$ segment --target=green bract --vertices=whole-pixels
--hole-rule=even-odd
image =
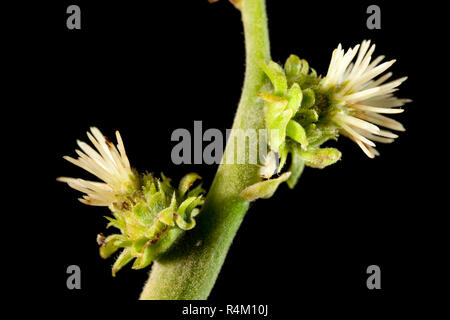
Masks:
[[[244,189],[239,195],[248,201],[253,201],[260,198],[266,199],[271,197],[275,193],[280,183],[287,181],[291,174],[290,172],[286,172],[278,177],[278,178],[266,180],[256,183]]]
[[[113,276],[124,266],[134,259],[132,269],[140,269],[147,266],[170,248],[179,237],[186,231],[195,227],[195,216],[197,216],[204,201],[203,196],[204,191],[200,185],[191,189],[195,181],[202,178],[194,173],[190,173],[182,178],[177,189],[172,186],[169,179],[162,175],[162,179],[155,178],[152,174],[144,174],[139,177],[138,187],[128,194],[122,196],[110,206],[114,218],[106,217],[109,221],[108,227],[112,226],[120,230],[120,234],[114,234],[106,237],[101,234],[96,238],[100,246],[100,256],[106,259],[122,247],[123,250],[114,264],[112,270]]]
[[[267,64],[261,64],[265,73],[272,83],[272,91],[259,92],[259,97],[265,101],[266,126],[269,131],[268,143],[271,150],[278,153],[280,160],[278,174],[284,166],[290,153],[291,157],[289,170],[291,174],[287,180],[289,187],[293,188],[301,174],[305,164],[317,168],[323,168],[340,160],[341,154],[337,149],[319,147],[329,139],[337,139],[338,131],[331,118],[337,110],[335,104],[330,102],[330,93],[322,92],[319,86],[320,79],[314,69],[310,68],[306,60],[301,59],[295,55],[291,55],[285,63],[284,68],[272,61]]]

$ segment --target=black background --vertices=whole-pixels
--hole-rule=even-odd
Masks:
[[[17,8],[18,17],[10,26],[9,38],[13,54],[6,62],[16,70],[8,77],[14,99],[11,108],[20,129],[11,132],[12,142],[33,158],[16,156],[13,160],[25,175],[19,188],[32,186],[32,201],[19,197],[31,207],[20,214],[32,231],[27,234],[27,248],[40,261],[31,296],[45,299],[136,300],[147,277],[148,270],[135,271],[126,266],[115,279],[109,274],[113,259],[101,260],[95,240],[98,232],[105,232],[107,208],[87,207],[77,201],[79,193],[54,180],[59,176],[90,177],[80,169],[63,160],[62,155],[73,155],[77,139],[86,140],[85,131],[95,125],[111,138],[117,128],[121,133],[132,165],[140,171],[163,172],[176,180],[186,173],[194,170],[202,175],[206,186],[211,185],[216,165],[173,165],[170,156],[174,143],[170,141],[171,132],[179,127],[193,131],[194,120],[203,120],[203,128],[230,129],[243,81],[244,63],[243,35],[239,12],[225,0],[210,5],[206,0],[190,1],[77,1],[73,0]],[[446,189],[443,169],[446,165],[445,146],[435,146],[440,136],[438,123],[449,103],[439,97],[439,78],[448,68],[442,57],[445,26],[438,14],[442,9],[436,4],[421,6],[408,2],[312,2],[267,0],[273,60],[283,62],[292,52],[304,58],[321,74],[326,73],[332,50],[340,43],[347,48],[369,38],[377,44],[376,52],[398,60],[391,69],[397,77],[410,76],[397,95],[414,99],[403,114],[395,116],[407,129],[392,145],[379,145],[380,157],[370,161],[354,143],[342,137],[336,145],[343,153],[342,161],[324,170],[307,168],[294,191],[283,185],[273,198],[256,202],[251,207],[234,241],[210,298],[214,302],[243,302],[266,303],[292,311],[308,301],[367,303],[373,307],[407,297],[411,299],[435,293],[443,284],[446,268],[442,260],[449,250],[443,250],[445,230],[442,220],[449,209],[438,204]],[[82,272],[82,290],[66,289],[66,267],[72,264],[80,265]],[[66,7],[71,4],[81,5],[82,30],[66,29]],[[371,3],[381,6],[381,30],[368,30],[366,9]],[[373,263],[381,267],[381,290],[368,290],[366,268]],[[37,268],[22,263],[31,272]]]

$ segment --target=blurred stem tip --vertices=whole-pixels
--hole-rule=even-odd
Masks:
[[[241,0],[229,0],[230,2],[231,3],[238,9],[242,8],[241,7]],[[209,3],[215,3],[219,1],[220,0],[208,0]]]

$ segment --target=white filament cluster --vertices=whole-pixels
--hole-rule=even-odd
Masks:
[[[364,41],[345,53],[340,44],[333,52],[327,75],[321,82],[321,89],[326,90],[333,88],[332,99],[342,107],[333,120],[339,127],[341,133],[356,142],[366,154],[371,158],[378,154],[374,142],[390,143],[398,136],[390,131],[380,129],[379,126],[398,131],[404,131],[402,124],[383,115],[400,113],[405,110],[399,108],[411,100],[396,98],[393,94],[399,85],[407,79],[406,77],[386,82],[393,74],[389,73],[379,76],[394,64],[395,60],[393,60],[379,64],[385,58],[381,55],[372,61],[372,55],[375,49],[375,45],[370,46],[370,41]]]
[[[87,133],[88,137],[95,149],[81,141],[76,141],[81,150],[75,150],[80,158],[76,159],[65,155],[64,159],[80,167],[94,175],[105,182],[97,182],[74,178],[62,177],[58,178],[59,181],[65,182],[73,188],[86,194],[79,200],[85,204],[101,206],[108,206],[117,200],[117,195],[126,192],[128,187],[132,184],[133,173],[128,160],[120,133],[116,130],[117,148],[103,136],[99,129],[92,127],[91,133]]]

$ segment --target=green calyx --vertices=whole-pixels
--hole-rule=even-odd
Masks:
[[[341,158],[341,154],[336,148],[321,148],[322,144],[331,139],[338,139],[338,129],[332,120],[335,113],[339,111],[335,103],[330,102],[330,94],[321,90],[319,84],[321,80],[314,69],[310,68],[306,60],[301,59],[295,55],[291,55],[283,67],[272,61],[267,64],[261,63],[262,68],[272,84],[272,90],[259,92],[258,96],[265,101],[266,126],[269,131],[268,143],[271,150],[278,153],[280,160],[278,170],[279,174],[287,161],[288,155],[291,155],[290,168],[291,175],[286,181],[289,187],[293,188],[301,174],[305,165],[317,168],[323,168],[336,162]]]
[[[162,179],[155,178],[152,174],[146,174],[139,176],[137,186],[127,194],[123,196],[110,206],[113,217],[106,217],[109,222],[108,227],[114,227],[120,230],[120,234],[114,234],[106,237],[101,234],[97,236],[97,241],[100,246],[100,256],[106,259],[120,249],[123,249],[113,266],[112,271],[113,277],[123,267],[134,259],[133,269],[143,269],[167,251],[184,232],[195,227],[195,218],[199,213],[204,201],[204,191],[200,185],[192,188],[193,183],[202,178],[195,173],[190,173],[182,178],[177,188],[172,187],[170,179],[161,174]]]

